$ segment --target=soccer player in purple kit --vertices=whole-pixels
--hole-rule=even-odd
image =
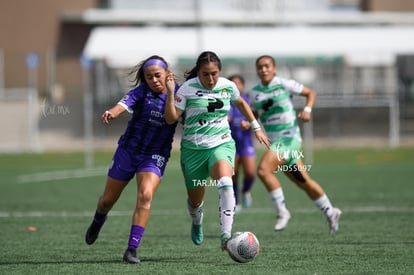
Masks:
[[[108,124],[110,120],[117,118],[120,114],[126,111],[131,112],[132,116],[124,133],[120,138],[108,172],[105,189],[98,201],[96,210],[93,220],[86,233],[85,240],[88,245],[94,244],[109,212],[131,179],[135,176],[137,184],[137,201],[132,218],[132,222],[128,244],[122,259],[127,263],[136,264],[141,263],[136,253],[150,216],[150,209],[153,196],[159,185],[170,155],[176,123],[166,124],[164,112],[167,96],[167,85],[170,90],[177,91],[178,87],[166,62],[162,57],[155,55],[143,61],[135,67],[132,73],[137,75],[134,80],[135,87],[131,90],[114,106],[103,113],[102,118],[103,122]]]
[[[236,213],[240,212],[242,208],[249,208],[252,204],[251,189],[255,179],[256,165],[255,150],[252,133],[250,129],[250,124],[237,108],[236,108],[232,102],[229,114],[229,122],[231,133],[236,145],[236,152],[234,172],[232,179],[236,202]],[[240,92],[240,96],[249,104],[249,96],[243,92],[245,83],[243,76],[237,74],[229,76],[231,77],[227,78],[235,83]],[[240,203],[238,183],[240,166],[243,168],[243,183],[241,193],[241,199],[242,203]]]

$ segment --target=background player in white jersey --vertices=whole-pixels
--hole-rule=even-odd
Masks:
[[[321,186],[308,175],[309,166],[304,165],[301,159],[302,153],[302,140],[297,118],[301,119],[306,122],[310,120],[312,108],[315,102],[316,94],[313,90],[293,80],[289,80],[276,76],[276,62],[271,56],[263,55],[256,60],[256,69],[260,82],[251,89],[251,103],[261,122],[271,142],[271,148],[265,152],[260,161],[257,173],[267,189],[277,211],[276,231],[282,230],[286,227],[291,216],[285,204],[285,198],[279,181],[275,175],[275,171],[281,171],[300,188],[304,190],[309,197],[327,218],[330,233],[335,233],[338,229],[339,219],[342,212],[338,208],[334,208]],[[291,95],[298,95],[306,97],[306,104],[304,108],[297,116],[291,100]]]
[[[222,65],[218,56],[214,52],[207,51],[200,54],[197,60],[196,65],[187,75],[186,80],[174,96],[173,90],[168,90],[168,97],[165,111],[167,123],[175,123],[180,116],[184,116],[183,136],[181,143],[181,167],[184,175],[188,197],[187,203],[189,212],[192,218],[191,234],[192,240],[197,246],[203,242],[203,230],[202,225],[205,188],[217,186],[219,193],[219,203],[221,234],[221,247],[224,251],[227,240],[231,235],[235,205],[235,201],[232,180],[235,152],[235,144],[231,136],[227,117],[230,109],[230,101],[234,102],[239,109],[251,124],[258,141],[269,147],[269,141],[262,131],[249,106],[242,98],[234,82],[220,76]],[[211,177],[210,181],[206,180]]]

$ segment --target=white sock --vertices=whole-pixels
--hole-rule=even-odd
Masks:
[[[287,209],[285,204],[285,200],[283,191],[281,187],[280,187],[276,189],[275,189],[270,192],[269,191],[270,197],[275,207],[277,211],[277,212],[282,211],[286,211]]]
[[[203,206],[204,202],[203,202],[197,207],[192,207],[187,199],[187,205],[189,213],[192,219],[193,224],[198,225],[202,224],[203,216]]]
[[[225,176],[219,179],[218,187],[219,195],[219,215],[220,219],[221,235],[225,234],[230,236],[232,230],[233,220],[235,208],[235,198],[234,194],[232,178],[227,176]]]
[[[332,212],[332,205],[328,197],[324,194],[319,198],[315,200],[314,201],[315,205],[324,213],[324,215],[328,217],[331,216]]]

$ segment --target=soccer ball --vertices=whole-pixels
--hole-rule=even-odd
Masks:
[[[255,259],[258,254],[260,249],[260,245],[258,240],[256,236],[250,232],[246,231],[244,232],[237,232],[233,234],[227,243],[227,250],[230,257],[235,261],[241,263],[246,263],[251,261]]]

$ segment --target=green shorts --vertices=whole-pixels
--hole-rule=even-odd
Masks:
[[[184,147],[181,147],[181,166],[185,181],[187,189],[192,189],[196,188],[200,186],[209,186],[214,183],[206,181],[210,176],[210,172],[214,165],[218,160],[225,160],[229,162],[234,170],[235,146],[235,142],[232,140],[216,147],[208,149],[200,150],[188,149]]]
[[[285,160],[287,165],[292,165],[296,163],[299,159],[303,158],[302,144],[301,141],[297,140],[296,138],[286,137],[281,137],[272,142],[271,145],[270,149],[275,152],[276,152],[278,160]]]

